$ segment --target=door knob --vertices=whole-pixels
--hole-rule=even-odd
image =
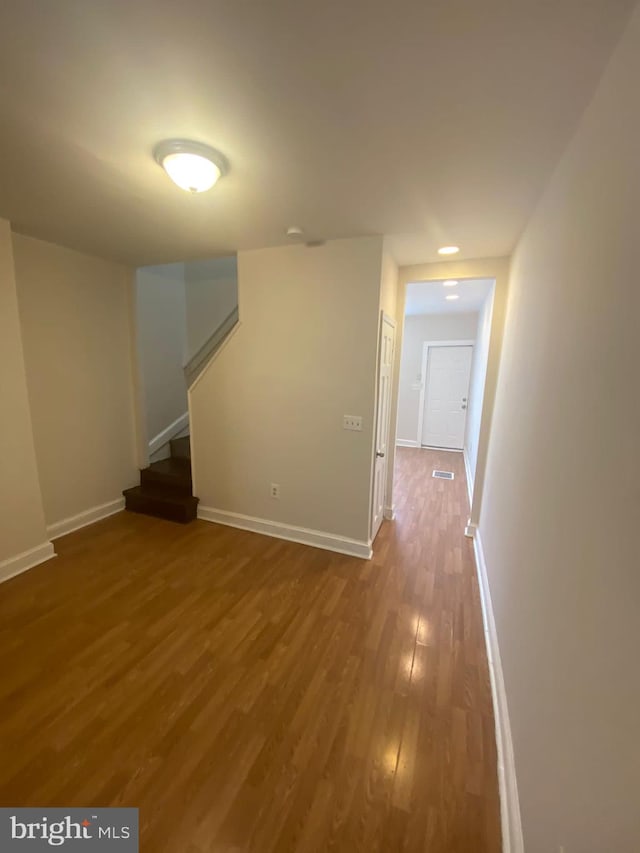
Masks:
[[[380,458],[384,458],[385,455],[384,452],[377,451],[376,454],[376,456]]]
[[[464,410],[466,410],[467,407],[466,404],[462,404],[461,408]]]

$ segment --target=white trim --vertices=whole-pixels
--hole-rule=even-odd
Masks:
[[[395,508],[392,506],[384,506],[383,516],[385,520],[393,521],[395,517]]]
[[[427,365],[429,347],[459,346],[471,346],[473,350],[477,340],[463,339],[461,340],[435,341],[423,341],[423,347],[421,365],[421,384],[419,398],[419,410],[417,436],[417,446],[422,446],[422,434],[425,398],[427,382]],[[465,435],[466,433],[466,417],[465,419]]]
[[[8,580],[13,577],[26,571],[31,568],[56,556],[52,542],[47,542],[0,562],[0,583]]]
[[[323,549],[366,559],[370,559],[372,555],[371,543],[365,542],[315,530],[299,527],[204,506],[199,506],[197,514],[199,519],[266,535],[274,538],[283,539]]]
[[[420,445],[421,449],[433,450],[434,451],[442,452],[463,453],[462,449],[456,448],[441,447],[437,446],[427,445]]]
[[[473,539],[477,531],[478,525],[472,522],[470,517],[465,527],[464,534],[467,538]]]
[[[218,357],[226,347],[242,326],[242,321],[240,318],[228,333],[220,345],[216,350],[214,359],[213,356],[206,364],[198,375],[188,387],[188,393],[191,393],[207,372],[212,364],[216,361]]]
[[[415,441],[400,439],[396,439],[396,447],[419,447],[418,443]]]
[[[470,461],[467,452],[466,446],[463,450],[463,456],[465,468],[467,487],[469,501],[470,511],[472,505],[474,484],[472,475],[471,470]]]
[[[168,443],[173,438],[178,434],[189,427],[189,413],[185,412],[157,435],[149,441],[149,456],[154,454]]]
[[[486,565],[479,531],[477,529],[473,540],[480,591],[484,629],[493,701],[498,764],[498,780],[500,797],[503,853],[523,853],[524,849],[513,748],[505,687]]]
[[[372,462],[369,490],[369,528],[370,542],[374,542],[384,518],[384,510],[387,501],[393,501],[393,496],[389,493],[389,467],[388,462],[390,454],[391,426],[392,421],[391,414],[393,399],[393,382],[396,352],[396,320],[381,309],[376,357],[376,378],[375,401],[373,421],[374,426],[371,446]],[[385,453],[383,475],[383,485],[384,491],[382,516],[375,530],[375,498],[376,466],[379,458],[377,453],[383,449],[378,444],[380,409],[380,382],[383,352],[382,346],[385,322],[392,330],[392,347],[389,380],[387,418],[384,449]]]
[[[55,523],[47,526],[47,532],[51,539],[55,539],[103,519],[125,509],[125,499],[122,497],[117,499],[89,509]]]
[[[472,346],[476,343],[476,339],[456,339],[452,340],[432,340],[423,342],[423,346],[432,347],[437,347],[441,346],[445,347],[458,346]]]

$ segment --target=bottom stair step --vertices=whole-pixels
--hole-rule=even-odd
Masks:
[[[197,515],[198,498],[173,492],[160,491],[138,486],[123,490],[126,501],[126,509],[132,511],[182,523],[187,523],[195,519]]]

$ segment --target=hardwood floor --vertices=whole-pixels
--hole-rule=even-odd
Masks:
[[[470,541],[462,536],[468,508],[462,455],[400,448],[397,455],[397,521],[384,523],[369,562],[197,521],[187,527],[125,512],[56,541],[59,558],[0,585],[0,804],[8,806],[136,806],[140,808],[141,850],[150,853],[331,851],[461,853],[498,853],[500,838],[493,717],[478,590]],[[456,473],[454,482],[431,479],[436,466]]]

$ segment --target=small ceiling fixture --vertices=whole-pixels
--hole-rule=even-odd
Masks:
[[[159,143],[154,150],[154,157],[157,163],[162,166],[173,182],[186,191],[193,193],[203,192],[211,188],[228,170],[227,162],[221,154],[212,148],[201,143],[185,140],[166,140]]]
[[[304,232],[302,228],[298,226],[291,226],[286,230],[286,235],[291,238],[300,238],[303,236]]]
[[[457,280],[446,280],[443,282],[443,286],[447,287],[451,287],[459,285]]]
[[[446,295],[445,299],[450,301],[452,300],[456,300],[459,298],[459,294],[450,294]]]
[[[443,255],[452,255],[458,253],[460,250],[458,246],[449,245],[451,246],[444,246],[438,249],[438,254]]]

